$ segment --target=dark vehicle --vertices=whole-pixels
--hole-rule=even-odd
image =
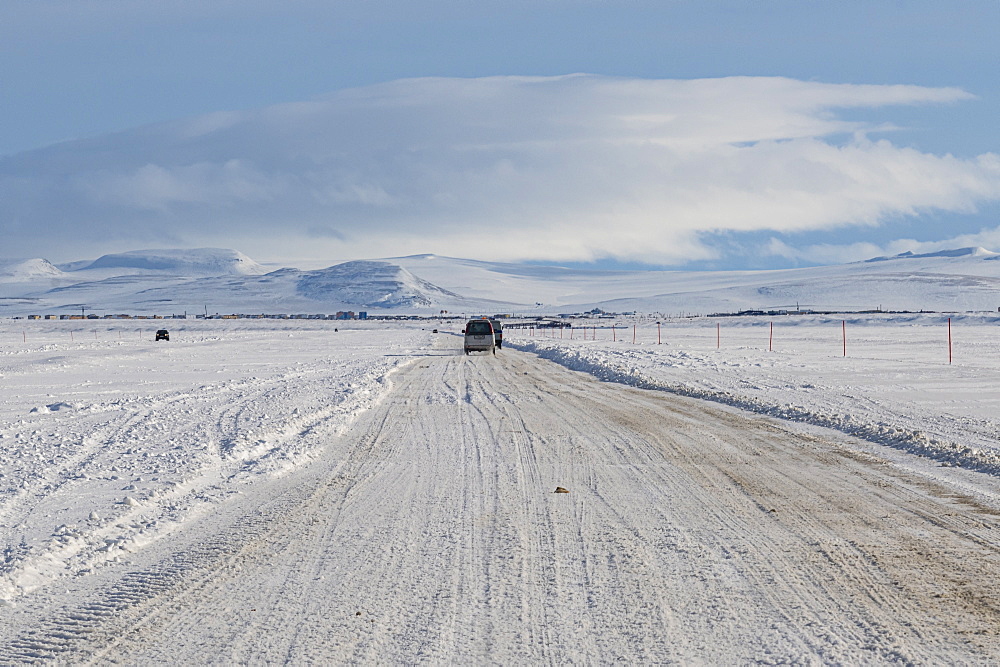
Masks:
[[[495,342],[497,349],[502,349],[502,327],[499,321],[494,319],[490,319],[491,324],[493,328],[495,337]]]
[[[169,334],[168,330],[161,329],[156,332],[155,337],[155,341],[159,341],[162,340],[169,341]]]
[[[495,336],[492,325],[488,319],[476,319],[468,322],[464,331],[464,350],[466,355],[475,350],[492,352],[495,355],[496,345]]]

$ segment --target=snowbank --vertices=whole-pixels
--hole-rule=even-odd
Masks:
[[[869,441],[936,460],[940,463],[1000,475],[1000,397],[996,390],[996,378],[1000,372],[1000,327],[994,317],[962,317],[951,320],[952,359],[949,363],[949,319],[941,316],[900,316],[870,315],[845,320],[819,317],[787,317],[775,321],[759,318],[723,318],[668,321],[658,326],[653,322],[620,322],[613,333],[608,322],[578,326],[574,331],[543,330],[507,332],[507,344],[605,380],[722,403],[770,417],[829,428]]]

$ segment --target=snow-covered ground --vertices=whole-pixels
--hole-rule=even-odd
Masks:
[[[0,662],[463,663],[985,663],[1000,657],[995,575],[1000,552],[1000,475],[995,379],[1000,369],[1000,327],[991,317],[954,317],[951,364],[946,317],[870,315],[849,320],[792,315],[774,322],[757,318],[660,320],[641,319],[546,331],[508,329],[499,355],[462,355],[458,323],[261,321],[0,321]],[[161,325],[170,328],[170,342],[152,341]]]
[[[870,315],[842,317],[812,315],[673,319],[656,322],[646,318],[576,322],[575,329],[507,330],[509,344],[603,379],[715,401],[786,420],[836,429],[864,440],[928,457],[945,466],[955,465],[1000,476],[1000,319],[994,316]]]
[[[155,321],[146,323],[30,322],[3,321],[0,325],[0,600],[11,602],[54,579],[84,575],[151,541],[160,539],[258,478],[280,475],[310,459],[325,437],[342,432],[358,414],[374,405],[386,390],[386,376],[393,368],[413,358],[413,350],[425,347],[430,330],[368,327],[361,324],[292,322],[266,324],[232,321]],[[154,342],[154,331],[169,326],[171,342]]]

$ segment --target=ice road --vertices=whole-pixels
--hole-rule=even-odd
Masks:
[[[392,349],[379,334],[346,331],[340,351],[285,359],[276,346],[273,336],[244,335],[229,367],[214,369],[230,348],[210,337],[178,336],[172,348],[132,350],[155,384],[131,398],[111,373],[77,402],[59,400],[2,427],[6,484],[0,514],[7,545],[4,604],[0,606],[0,662],[45,661],[144,664],[155,662],[546,663],[971,663],[1000,661],[1000,511],[981,498],[852,444],[848,435],[792,425],[710,402],[603,382],[519,350],[465,357],[458,336],[415,333],[413,349]],[[169,377],[187,357],[194,378],[216,371],[219,381],[156,386],[157,370]],[[13,358],[7,361],[5,381],[30,387]],[[347,399],[351,385],[378,387],[366,400]],[[54,360],[69,354],[49,348],[35,353]],[[97,349],[91,365],[112,363]],[[52,361],[69,374],[76,361]]]

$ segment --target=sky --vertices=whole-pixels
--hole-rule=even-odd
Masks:
[[[233,247],[262,262],[297,264],[431,252],[475,259],[622,267],[737,269],[830,264],[907,251],[924,252],[976,244],[1000,251],[1000,74],[1000,4],[996,0],[734,1],[692,0],[312,1],[0,0],[0,257],[38,257],[64,262],[142,248]]]

